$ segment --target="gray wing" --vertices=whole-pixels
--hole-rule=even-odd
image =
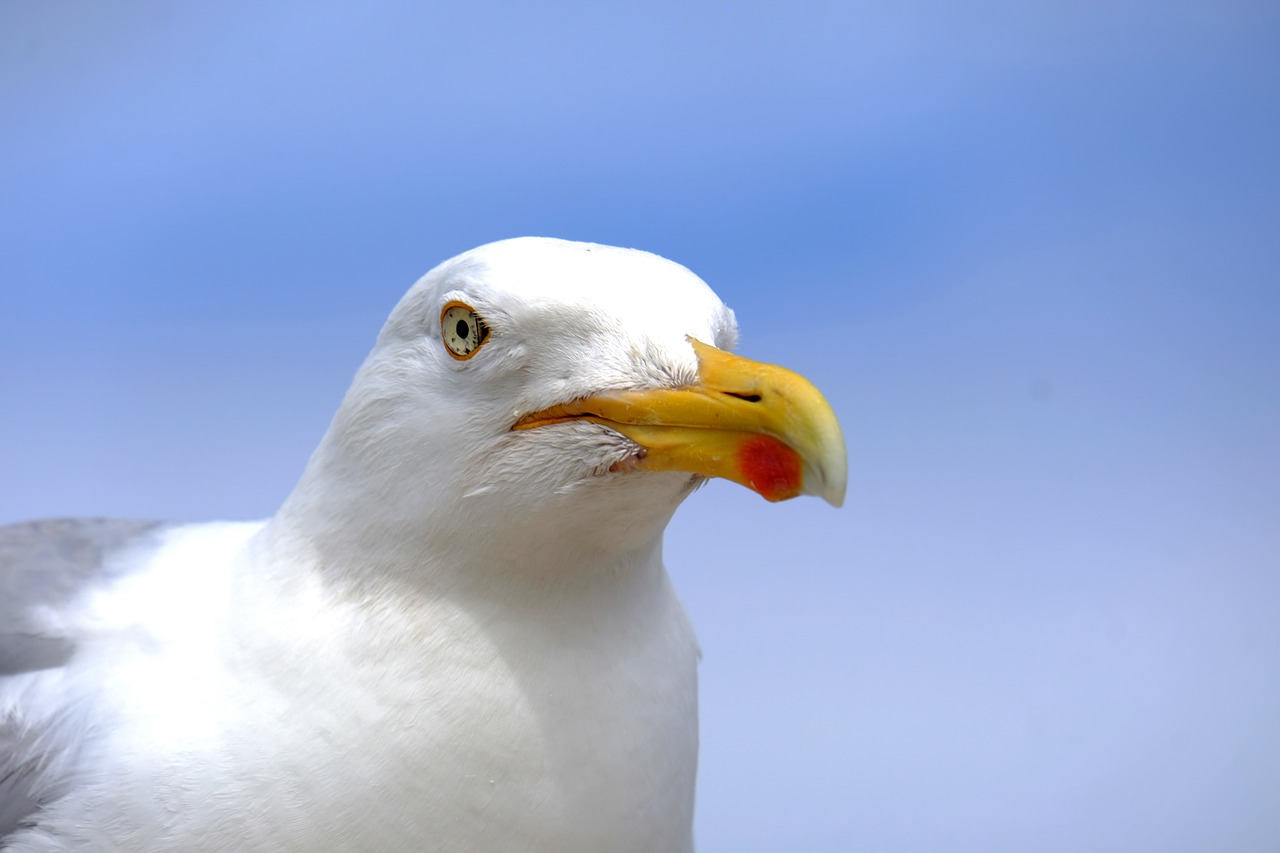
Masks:
[[[75,652],[75,639],[67,636],[53,636],[36,623],[32,615],[36,608],[56,612],[71,606],[86,588],[112,581],[109,555],[162,528],[159,522],[103,519],[57,519],[0,526],[0,699],[4,699],[4,685],[38,677],[39,672],[63,666]],[[20,700],[0,703],[0,847],[8,834],[30,823],[41,806],[60,795],[81,734],[72,709],[43,709],[42,713],[26,714]]]

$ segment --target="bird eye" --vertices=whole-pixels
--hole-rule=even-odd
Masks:
[[[470,358],[487,341],[490,329],[471,307],[461,302],[450,302],[444,306],[441,315],[441,322],[443,341],[450,354],[456,359],[463,360]]]

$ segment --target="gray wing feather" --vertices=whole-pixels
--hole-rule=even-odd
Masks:
[[[92,583],[109,581],[106,556],[161,526],[159,522],[110,519],[53,519],[27,522],[0,527],[0,635],[35,633],[29,614],[34,607],[56,611],[66,608]]]
[[[35,725],[28,725],[16,714],[0,719],[0,850],[4,847],[5,839],[16,831],[36,825],[42,807],[65,794],[72,780],[83,732],[72,709],[65,709]]]
[[[8,676],[54,668],[64,665],[70,658],[75,650],[74,642],[68,638],[58,637],[44,637],[21,634],[0,634],[0,678]]]
[[[0,689],[8,681],[38,677],[38,673],[62,666],[75,654],[75,638],[50,635],[33,620],[34,609],[57,612],[71,606],[86,588],[113,581],[108,555],[161,528],[159,522],[109,519],[56,519],[0,526]],[[19,707],[0,707],[0,847],[11,832],[33,824],[42,805],[62,795],[83,733],[71,707],[32,717]]]

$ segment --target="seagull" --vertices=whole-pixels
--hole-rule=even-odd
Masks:
[[[25,522],[0,529],[0,852],[68,851],[691,851],[697,745],[697,641],[662,561],[662,532],[678,505],[707,477],[728,478],[775,502],[808,493],[840,506],[847,477],[845,442],[831,408],[812,384],[788,370],[730,354],[738,333],[734,315],[703,281],[678,263],[642,251],[543,238],[520,238],[488,244],[446,261],[417,281],[395,307],[291,495],[267,522],[180,525],[99,519]]]

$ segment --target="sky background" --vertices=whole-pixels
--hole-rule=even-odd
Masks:
[[[703,489],[676,515],[665,553],[703,642],[700,851],[1276,851],[1280,846],[1280,6],[1265,2],[479,3],[9,3],[0,3],[0,522],[64,514],[199,519],[265,517],[288,493],[391,306],[421,273],[453,254],[500,237],[535,234],[642,247],[689,265],[738,311],[744,355],[797,368],[826,391],[845,428],[851,460],[851,499],[837,512],[810,498],[775,506],[725,482]]]

